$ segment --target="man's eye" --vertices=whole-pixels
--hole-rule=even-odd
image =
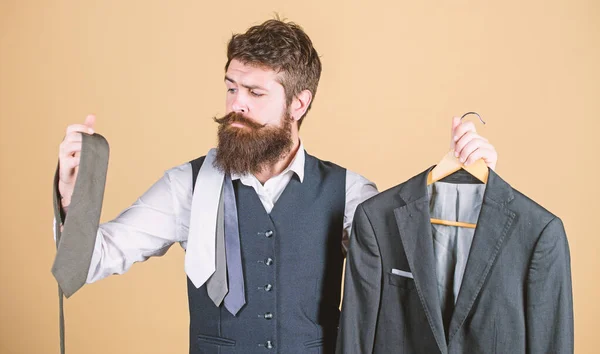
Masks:
[[[227,92],[230,93],[235,93],[236,91],[236,89],[234,88],[231,88],[227,89]]]
[[[265,94],[261,94],[256,92],[252,90],[250,92],[253,96],[258,97],[260,97],[264,95]]]

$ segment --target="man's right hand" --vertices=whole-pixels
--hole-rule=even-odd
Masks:
[[[88,115],[85,120],[84,124],[74,124],[67,127],[65,138],[60,145],[59,150],[59,192],[61,196],[61,205],[65,211],[70,203],[76,180],[80,161],[80,154],[82,147],[82,134],[94,134],[95,115]]]

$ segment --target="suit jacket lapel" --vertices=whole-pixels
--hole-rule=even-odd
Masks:
[[[447,348],[442,319],[440,302],[438,294],[435,267],[435,260],[433,250],[433,240],[430,221],[429,204],[426,187],[427,177],[429,170],[405,182],[404,186],[400,191],[400,196],[405,204],[395,209],[394,213],[399,232],[410,268],[413,275],[418,294],[440,351],[446,354]]]
[[[503,243],[510,235],[511,226],[516,214],[507,208],[507,204],[514,198],[511,187],[491,170],[484,195],[484,199],[474,236],[461,286],[448,331],[448,344],[459,330],[470,312],[475,301],[495,261]]]

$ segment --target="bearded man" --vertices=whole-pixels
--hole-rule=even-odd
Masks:
[[[185,268],[188,279],[190,322],[190,353],[334,353],[339,316],[340,292],[345,243],[348,239],[356,206],[377,193],[376,186],[365,178],[335,164],[318,159],[306,152],[299,135],[300,127],[315,97],[321,72],[321,61],[310,39],[299,25],[278,20],[269,20],[232,37],[228,44],[225,70],[226,100],[226,116],[214,119],[218,124],[218,147],[199,158],[171,169],[132,205],[113,220],[99,226],[87,279],[91,283],[113,274],[123,274],[133,263],[164,254],[173,243],[178,242],[186,250]],[[67,214],[77,175],[83,134],[93,134],[94,116],[88,116],[84,123],[69,126],[60,150],[59,189],[63,212]],[[476,133],[472,124],[455,119],[453,124],[458,156],[468,162],[482,158],[493,168],[498,158],[494,148]]]

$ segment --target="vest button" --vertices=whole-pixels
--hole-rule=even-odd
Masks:
[[[265,347],[268,349],[273,349],[274,347],[274,346],[272,342],[273,341],[268,340],[267,342],[266,340]]]
[[[268,257],[270,258],[268,258],[265,260],[265,264],[269,266],[273,264],[273,262],[274,262],[272,258]]]
[[[268,238],[272,237],[273,235],[273,231],[271,230],[269,230],[265,232],[265,236]]]
[[[268,312],[264,314],[264,318],[268,320],[272,319],[273,318],[273,314],[269,312]]]
[[[264,286],[264,290],[268,292],[272,290],[272,285],[270,284],[268,284]]]

